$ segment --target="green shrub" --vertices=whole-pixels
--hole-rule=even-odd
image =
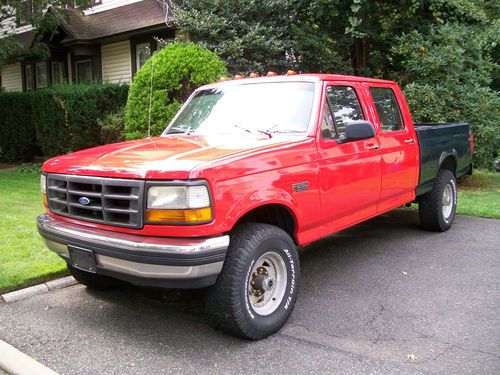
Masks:
[[[30,94],[16,93],[0,93],[0,160],[9,161],[29,161],[40,152],[36,142],[34,126],[32,119],[31,102],[32,97]]]
[[[118,120],[125,104],[129,86],[106,84],[92,84],[90,85],[65,85],[28,93],[0,93],[0,159],[8,161],[30,161],[36,155],[53,156],[123,139],[123,119],[120,125]],[[112,120],[109,113],[115,114]]]
[[[100,128],[100,144],[107,144],[120,142],[125,140],[124,120],[124,111],[122,107],[117,113],[112,112],[108,113],[102,118],[98,119],[97,122]]]
[[[228,74],[225,65],[215,54],[192,43],[185,43],[177,42],[167,46],[152,56],[138,72],[130,88],[125,113],[126,139],[134,139],[148,136],[148,127],[150,100],[151,99],[151,135],[159,135],[194,89],[204,84],[216,81],[222,76]],[[152,97],[150,99],[151,76],[153,76],[152,89]]]
[[[431,35],[424,35],[415,31],[403,35],[397,39],[397,44],[392,50],[400,60],[405,70],[403,77],[408,82],[414,82],[404,86],[405,95],[415,122],[443,121],[462,121],[470,123],[475,138],[475,150],[473,158],[475,167],[493,169],[495,159],[498,155],[500,144],[500,96],[489,87],[492,81],[493,72],[497,67],[491,56],[494,45],[493,41],[499,30],[450,23],[433,27]]]
[[[129,87],[123,85],[101,84],[93,84],[91,85],[68,85],[44,90],[33,94],[32,106],[33,110],[33,121],[35,126],[37,141],[44,155],[52,156],[95,146],[101,144],[101,130],[97,119],[105,117],[107,113],[119,111],[124,105]]]
[[[438,84],[434,85],[414,83],[406,86],[404,90],[408,104],[415,122],[427,122],[436,121],[440,122],[453,121],[464,121],[469,123],[474,134],[474,141],[475,145],[473,158],[475,167],[484,168],[492,170],[500,147],[500,97],[489,88],[477,86],[452,87]]]

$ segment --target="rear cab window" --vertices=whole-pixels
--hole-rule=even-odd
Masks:
[[[388,132],[404,130],[405,127],[400,108],[395,95],[393,89],[386,87],[370,87],[369,89],[375,106],[375,110],[378,116],[382,132]]]

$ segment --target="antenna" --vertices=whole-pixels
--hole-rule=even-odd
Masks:
[[[153,82],[154,62],[154,56],[151,56],[151,66],[150,83],[150,87],[149,104],[148,123],[148,130],[147,137],[150,138],[151,136],[151,118],[152,100]]]

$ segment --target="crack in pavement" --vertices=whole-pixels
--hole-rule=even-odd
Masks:
[[[474,348],[468,348],[464,347],[459,343],[455,343],[446,341],[435,336],[430,334],[426,334],[415,330],[413,332],[421,336],[421,338],[429,340],[433,340],[442,344],[449,346],[447,348],[436,355],[433,359],[434,360],[440,357],[454,348],[456,348],[467,352],[484,354],[492,356],[497,359],[500,359],[500,355],[493,353]]]

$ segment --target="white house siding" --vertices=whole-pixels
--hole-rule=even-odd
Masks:
[[[3,67],[1,71],[2,87],[7,91],[22,91],[22,72],[20,62],[15,64],[7,65]]]
[[[113,83],[130,83],[132,78],[131,63],[131,51],[130,40],[101,46],[102,72],[103,81]]]
[[[85,15],[101,12],[127,5],[137,2],[141,1],[143,0],[102,0],[102,3],[88,9],[84,10]]]

